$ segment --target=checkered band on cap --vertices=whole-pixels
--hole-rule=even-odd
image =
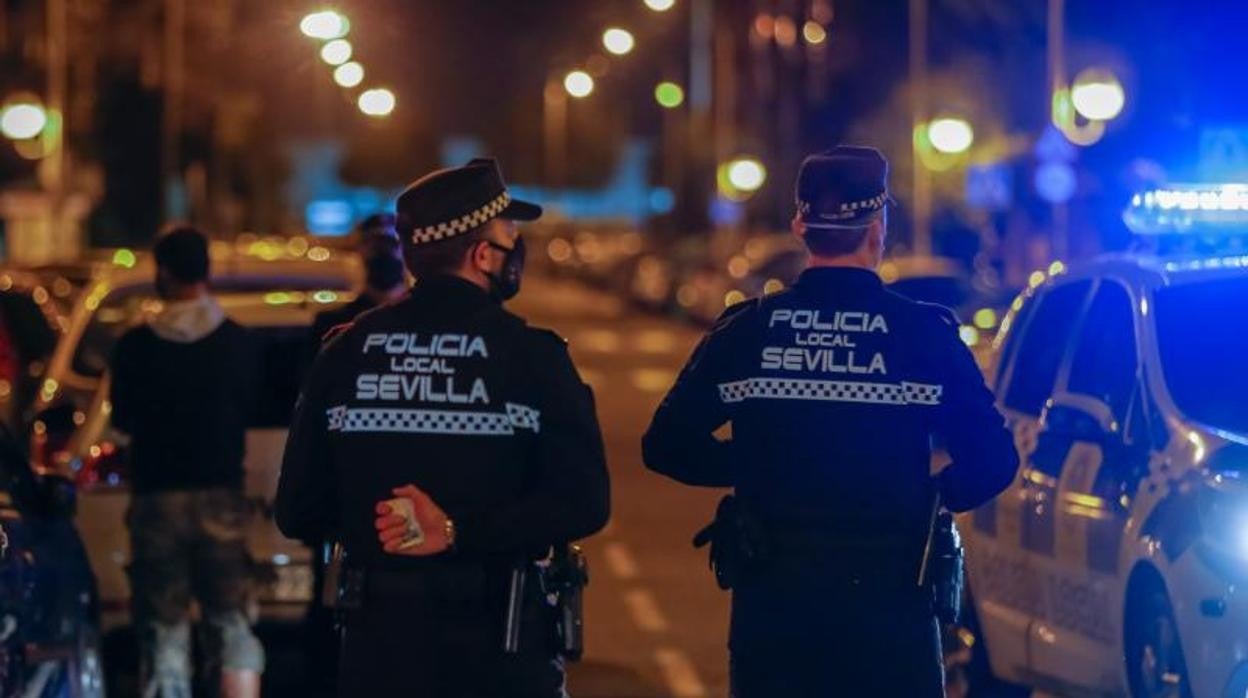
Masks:
[[[439,223],[435,225],[415,229],[412,234],[412,243],[419,244],[428,243],[442,240],[462,234],[481,226],[499,215],[511,202],[510,194],[506,190],[492,201],[472,212],[448,222]]]
[[[836,221],[845,220],[882,209],[888,199],[887,193],[882,193],[874,197],[868,199],[840,204],[840,210],[835,212],[819,212],[818,217],[824,219]],[[808,202],[799,202],[799,209],[804,216],[808,215],[812,207]]]
[[[772,378],[758,377],[718,385],[721,399],[724,403],[738,403],[750,399],[777,399],[901,405],[939,405],[943,386],[908,382],[888,383]]]

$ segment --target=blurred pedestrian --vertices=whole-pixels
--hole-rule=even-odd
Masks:
[[[886,290],[876,272],[884,251],[887,219],[887,162],[874,148],[842,147],[806,159],[798,176],[793,230],[809,250],[809,266],[789,290],[738,304],[726,311],[702,342],[657,411],[642,444],[647,467],[690,485],[735,488],[697,543],[708,542],[719,585],[733,590],[730,642],[732,691],[736,698],[843,695],[918,698],[943,695],[942,662],[932,583],[920,574],[937,495],[950,510],[966,511],[991,499],[1011,482],[1018,464],[1012,438],[959,332],[952,310],[909,300]],[[931,440],[942,435],[953,463],[933,479],[930,472]],[[729,423],[732,434],[722,441],[714,434]]]
[[[402,255],[401,245],[394,231],[394,215],[386,213],[371,215],[361,223],[359,249],[365,271],[364,287],[353,301],[340,307],[318,313],[314,320],[312,332],[312,341],[318,353],[325,336],[332,328],[349,323],[362,313],[398,299],[407,289],[407,276]]]
[[[525,250],[514,221],[538,218],[540,207],[510,198],[494,160],[475,160],[464,167],[435,172],[415,182],[398,198],[398,230],[416,286],[404,299],[368,313],[331,338],[317,360],[301,398],[287,445],[276,503],[276,521],[286,535],[302,539],[340,534],[348,553],[339,602],[346,615],[339,695],[420,695],[450,697],[565,696],[557,628],[560,615],[547,599],[556,590],[537,562],[573,540],[592,534],[605,524],[609,507],[607,471],[591,390],[579,379],[563,340],[550,331],[532,328],[502,305],[519,291]]]
[[[207,664],[221,667],[220,684],[222,696],[258,696],[265,655],[247,620],[248,561],[244,542],[247,517],[243,463],[245,432],[254,401],[256,350],[246,330],[227,318],[209,290],[208,240],[201,232],[189,227],[176,227],[161,236],[155,245],[156,289],[164,308],[148,323],[126,332],[116,345],[111,374],[112,423],[132,437],[130,468],[133,497],[128,515],[133,561],[130,568],[133,610],[141,645],[141,693],[145,698],[190,696],[192,671],[189,612],[192,599],[197,600],[207,628],[216,637],[207,647],[220,654]]]

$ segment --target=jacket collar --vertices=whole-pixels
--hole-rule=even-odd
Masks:
[[[794,285],[799,288],[818,291],[834,289],[847,289],[878,290],[883,288],[883,282],[875,271],[863,268],[853,267],[812,267],[804,270]]]

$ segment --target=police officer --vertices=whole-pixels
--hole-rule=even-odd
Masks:
[[[494,160],[475,160],[464,167],[434,172],[410,185],[398,199],[398,229],[416,285],[405,299],[366,314],[328,342],[315,364],[300,401],[287,446],[276,502],[276,522],[286,535],[304,540],[340,531],[353,567],[362,572],[360,607],[346,617],[339,695],[563,696],[564,673],[555,649],[555,625],[539,584],[529,584],[523,603],[513,609],[511,579],[556,545],[590,535],[606,524],[610,490],[591,391],[578,376],[563,341],[550,331],[533,328],[501,305],[519,290],[525,248],[514,221],[537,219],[542,209],[510,197]],[[508,609],[523,621],[518,644],[504,651]]]
[[[736,488],[712,526],[713,558],[721,583],[733,587],[730,645],[733,692],[737,698],[784,696],[943,696],[942,660],[931,590],[918,586],[919,571],[937,492],[950,510],[968,511],[1006,488],[1018,467],[1011,437],[948,309],[912,301],[885,289],[876,271],[886,246],[887,162],[875,149],[842,146],[806,159],[799,172],[793,230],[809,251],[809,265],[791,289],[731,307],[704,338],[655,415],[642,444],[647,467],[689,485]],[[932,436],[943,436],[953,462],[936,477],[929,475]],[[730,422],[731,436],[719,439],[713,434]]]

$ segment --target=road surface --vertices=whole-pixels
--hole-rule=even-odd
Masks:
[[[652,413],[690,353],[700,333],[696,328],[659,316],[637,312],[621,300],[571,282],[532,279],[512,307],[535,325],[550,327],[568,339],[573,359],[597,395],[599,418],[603,427],[613,491],[612,519],[605,531],[586,542],[593,577],[586,598],[586,658],[570,669],[570,692],[578,698],[626,698],[727,696],[728,684],[726,641],[729,596],[716,587],[703,551],[693,550],[689,540],[710,519],[721,492],[685,487],[643,469],[639,441]]]

